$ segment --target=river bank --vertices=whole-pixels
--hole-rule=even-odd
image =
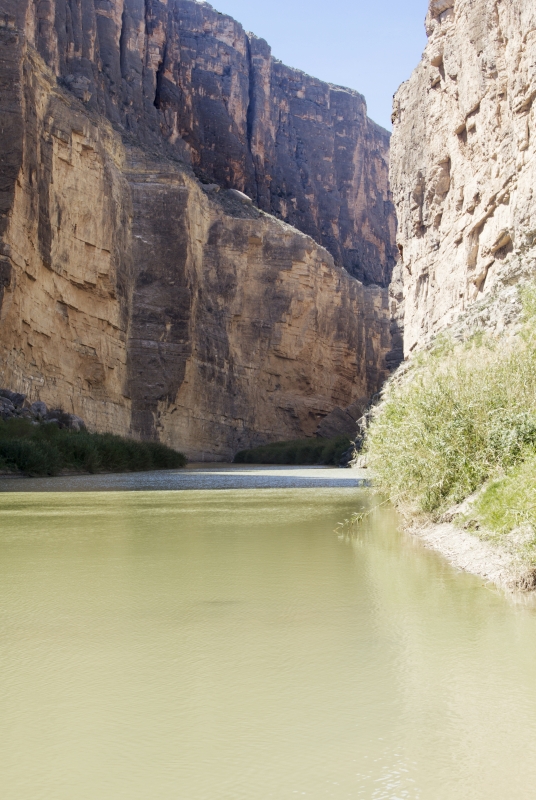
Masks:
[[[403,513],[409,529],[414,530],[456,564],[506,588],[534,589],[536,554],[536,285],[528,284],[518,289],[518,303],[521,309],[518,323],[495,334],[476,328],[462,331],[454,327],[436,338],[428,349],[416,353],[398,370],[384,388],[381,402],[369,415],[364,452],[368,466],[374,473],[377,487]]]
[[[453,522],[439,522],[425,521],[408,517],[404,522],[404,530],[417,538],[427,547],[441,554],[455,568],[479,577],[501,589],[510,592],[520,592],[534,591],[536,587],[536,570],[533,565],[524,561],[514,547],[509,548],[493,542],[491,532],[482,532],[482,536],[486,536],[490,538],[481,538],[457,525]]]
[[[64,424],[65,417],[70,421],[72,416],[59,412],[56,418],[35,419],[11,416],[0,420],[0,474],[32,477],[77,474],[132,472],[186,467],[187,460],[184,455],[158,442],[133,440],[107,433],[101,434],[88,432],[83,422],[75,428],[70,424]]]
[[[394,503],[404,532],[416,538],[427,548],[435,551],[449,562],[454,568],[478,577],[502,590],[512,593],[536,591],[536,568],[530,561],[523,557],[520,547],[520,531],[515,531],[498,542],[496,534],[479,526],[471,517],[472,499],[454,507],[444,513],[439,522]],[[373,487],[375,475],[373,471],[367,467],[354,466],[351,471],[358,473],[365,486]],[[354,515],[354,524],[361,521],[360,515]],[[366,464],[365,457],[359,457],[356,462]],[[382,503],[376,507],[386,505]]]

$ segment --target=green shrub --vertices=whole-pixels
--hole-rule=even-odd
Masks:
[[[15,418],[8,420],[0,420],[0,441],[5,439],[28,438],[34,435],[37,427],[29,421],[25,419],[20,419]]]
[[[54,475],[64,470],[94,473],[99,472],[116,472],[182,468],[188,462],[183,454],[156,442],[140,442],[109,434],[93,434],[86,431],[75,432],[50,424],[35,425],[25,419],[12,419],[7,421],[0,421],[0,470],[19,471],[29,475]]]
[[[367,436],[366,450],[381,487],[397,502],[436,516],[447,506],[462,501],[489,480],[509,472],[533,453],[536,447],[536,294],[533,288],[524,290],[525,326],[521,336],[497,341],[481,333],[464,344],[455,344],[444,337],[431,352],[416,359],[408,375],[388,388],[385,399],[376,412]]]
[[[55,447],[45,442],[38,442],[28,439],[0,440],[0,457],[6,465],[8,469],[20,471],[32,476],[55,475],[61,470],[62,462],[61,455]]]
[[[351,442],[348,436],[340,436],[334,439],[314,438],[284,442],[279,442],[241,451],[235,455],[234,463],[293,465],[303,466],[308,465],[338,465],[343,455],[351,447]]]
[[[94,473],[102,469],[109,471],[115,471],[112,466],[107,465],[98,446],[97,436],[81,432],[76,435],[68,431],[56,429],[57,433],[53,440],[55,444],[62,456],[64,464],[68,465],[72,468],[85,472]]]
[[[536,454],[531,453],[507,474],[489,483],[478,497],[474,506],[471,510],[471,517],[476,517],[489,530],[502,534],[506,534],[521,526],[529,525],[536,532]]]

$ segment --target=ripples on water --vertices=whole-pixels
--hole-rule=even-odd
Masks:
[[[365,489],[341,488],[185,491],[91,491],[90,479],[75,481],[79,492],[4,492],[0,497],[0,783],[4,800],[227,800],[295,797],[380,800],[503,800],[536,796],[536,616],[532,607],[513,603],[471,577],[454,572],[440,558],[397,532],[395,514],[387,508],[374,512],[353,538],[334,534],[336,523],[374,500]]]

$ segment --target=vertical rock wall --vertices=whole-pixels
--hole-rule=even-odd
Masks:
[[[364,283],[388,284],[395,259],[395,218],[388,185],[389,134],[367,118],[365,99],[356,92],[324,83],[275,61],[266,42],[244,32],[242,26],[205,3],[192,0],[39,0],[2,0],[0,7],[12,9],[26,35],[64,86],[84,103],[85,107],[106,117],[127,136],[150,147],[164,147],[171,158],[191,161],[200,179],[244,191],[264,210],[294,225],[328,249],[336,261]]]
[[[40,38],[49,63],[61,62],[50,15],[51,3],[38,4],[44,16],[30,24],[35,7],[18,3],[0,19],[0,167],[0,383],[82,416],[93,429],[158,439],[183,450],[193,459],[229,459],[241,448],[270,441],[313,435],[321,419],[338,406],[344,407],[377,391],[387,373],[386,358],[391,347],[386,289],[364,286],[334,262],[332,255],[311,238],[252,205],[235,192],[201,184],[171,146],[160,144],[152,115],[138,116],[138,131],[131,138],[93,94],[91,83],[58,77],[30,42]],[[97,40],[89,36],[75,45],[91,50]],[[70,9],[92,9],[90,2],[67,4]],[[117,25],[116,17],[99,14],[107,25]]]
[[[180,135],[187,142],[197,173],[205,179],[244,191],[263,208],[312,236],[332,253],[336,261],[365,283],[387,284],[394,264],[395,223],[388,183],[389,134],[367,118],[365,99],[356,92],[319,81],[274,59],[267,42],[243,31],[242,27],[229,17],[216,13],[209,4],[177,0],[173,11],[158,6],[158,28],[161,40],[162,63],[159,68],[155,101],[164,118],[163,133],[171,139]]]
[[[535,139],[536,57],[536,5],[528,0],[432,0],[426,22],[429,41],[420,64],[395,97],[391,157],[391,182],[399,222],[398,243],[401,257],[400,274],[391,292],[403,301],[405,350],[409,352],[479,302],[497,295],[500,299],[492,315],[499,326],[508,316],[508,303],[501,293],[503,288],[536,273],[536,143]]]
[[[4,279],[0,315],[0,383],[24,391],[33,399],[41,399],[79,414],[94,427],[126,434],[130,427],[130,410],[127,396],[127,335],[130,307],[131,264],[129,227],[131,215],[128,185],[120,170],[124,156],[120,141],[106,121],[89,117],[76,101],[55,88],[56,81],[35,52],[26,50],[23,39],[14,35],[2,43],[0,70],[7,59],[13,65],[10,106],[0,126],[0,149],[11,168],[3,170],[5,199],[0,218],[0,259]]]

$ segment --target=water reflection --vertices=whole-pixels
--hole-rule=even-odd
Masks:
[[[364,489],[320,488],[223,491],[155,492],[7,493],[0,496],[0,605],[1,785],[8,800],[137,799],[223,800],[229,798],[407,798],[425,800],[533,798],[536,775],[536,617],[532,609],[513,604],[472,577],[454,572],[438,557],[397,532],[394,512],[384,507],[369,516],[353,538],[341,539],[333,532],[338,521],[375,501]]]
[[[321,488],[364,487],[371,482],[366,470],[356,470],[320,467],[295,467],[226,465],[217,464],[213,465],[190,465],[187,469],[154,471],[142,473],[133,473],[63,476],[50,478],[0,477],[0,492],[45,492],[124,491],[164,491],[216,489]]]

